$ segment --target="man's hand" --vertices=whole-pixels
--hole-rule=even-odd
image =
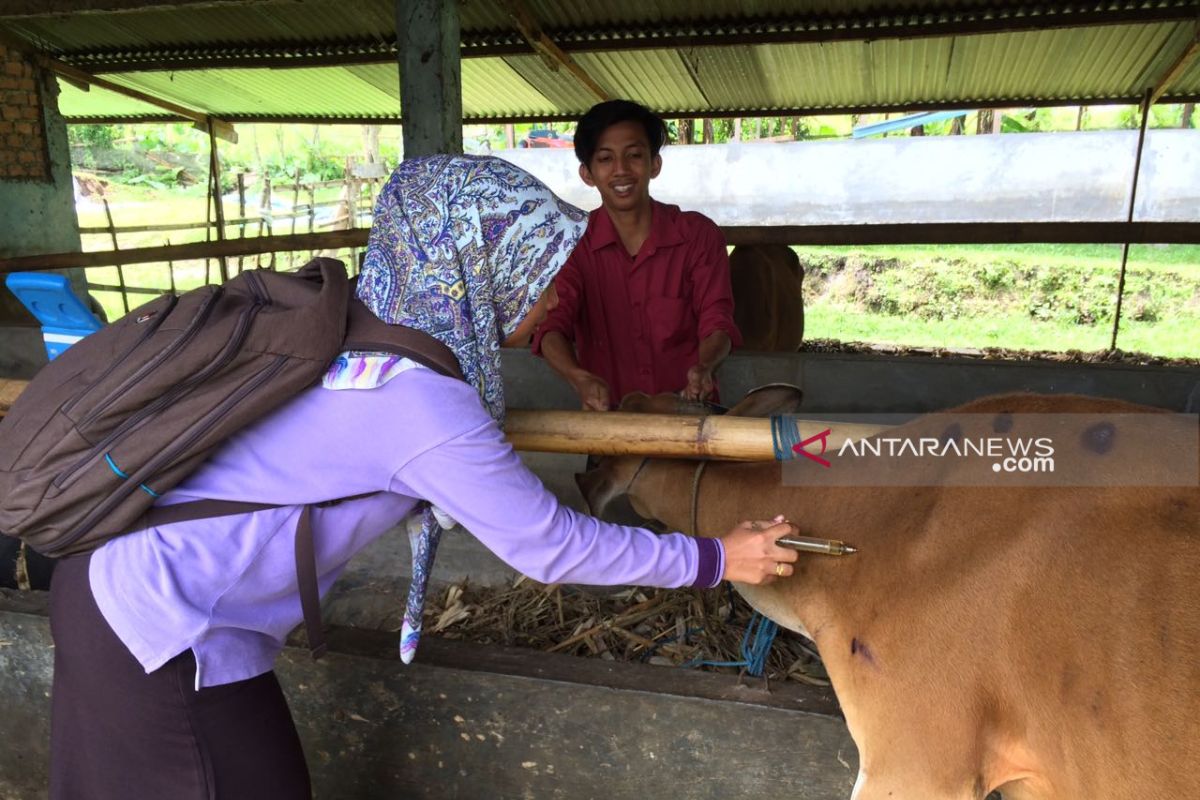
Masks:
[[[589,372],[582,372],[579,376],[573,380],[572,384],[582,403],[582,410],[606,411],[610,409],[610,389],[604,380]]]
[[[702,401],[709,399],[714,390],[713,368],[702,364],[698,364],[691,367],[687,373],[687,384],[682,393],[684,399]]]

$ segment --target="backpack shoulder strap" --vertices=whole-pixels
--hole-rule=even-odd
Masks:
[[[359,300],[352,297],[349,304],[347,333],[343,348],[347,350],[388,352],[410,358],[446,376],[465,380],[455,354],[445,345],[427,333],[400,325],[388,324],[379,319]]]

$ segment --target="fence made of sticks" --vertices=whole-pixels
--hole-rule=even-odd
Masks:
[[[357,177],[348,164],[347,175],[338,180],[305,181],[298,169],[291,180],[281,181],[265,175],[256,187],[248,187],[245,173],[236,174],[237,217],[230,219],[214,219],[214,203],[209,201],[204,221],[127,225],[116,225],[108,199],[101,198],[106,225],[80,227],[85,252],[99,248],[87,246],[101,242],[113,251],[121,251],[130,235],[163,234],[162,245],[171,246],[172,233],[178,238],[192,238],[193,233],[202,230],[205,242],[368,228],[371,224],[375,200],[383,185],[384,177]],[[315,255],[335,256],[345,260],[352,275],[356,273],[362,248],[356,245],[332,250],[291,250],[232,256],[216,256],[182,262],[170,260],[148,264],[130,275],[130,266],[118,263],[111,267],[87,267],[87,271],[104,270],[105,278],[86,282],[89,292],[116,294],[123,314],[152,296],[205,284],[221,283],[248,268],[293,270]],[[336,199],[318,200],[318,195],[333,187],[339,189]]]

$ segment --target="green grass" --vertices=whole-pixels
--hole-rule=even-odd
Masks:
[[[910,346],[948,348],[1001,348],[1019,350],[1063,352],[1069,350],[1092,351],[1107,350],[1111,339],[1111,326],[1078,326],[1052,322],[1041,322],[1022,316],[1008,315],[969,319],[935,320],[865,313],[856,308],[829,304],[814,304],[805,308],[805,336],[809,339],[830,339]],[[1200,320],[1184,319],[1150,324],[1134,321],[1123,322],[1118,339],[1119,349],[1173,358],[1200,358],[1200,346],[1197,342]]]
[[[996,246],[908,246],[837,248],[797,247],[805,268],[806,337],[943,348],[999,348],[1052,351],[1108,349],[1111,340],[1119,271],[1120,247],[1101,245],[1004,245]],[[1118,348],[1166,357],[1200,357],[1200,246],[1137,246],[1128,264]]]
[[[843,247],[806,246],[793,248],[803,258],[824,259],[858,255],[880,260],[895,259],[919,263],[937,260],[979,263],[1009,262],[1022,266],[1079,266],[1110,267],[1119,271],[1122,246],[1114,244],[993,244],[989,245],[890,245]],[[1129,266],[1190,268],[1200,271],[1200,245],[1151,245],[1137,244],[1130,247]]]

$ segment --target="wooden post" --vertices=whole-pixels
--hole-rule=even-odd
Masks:
[[[1127,223],[1131,223],[1134,217],[1136,196],[1146,132],[1151,109],[1151,98],[1152,90],[1148,90],[1141,106],[1141,121],[1128,207],[1127,218]],[[1131,242],[1125,241],[1123,245],[1113,329],[1110,345],[1110,350],[1115,350],[1117,346],[1117,340],[1121,318],[1128,257]]]
[[[295,174],[291,207],[291,215],[290,234],[296,234],[296,208],[298,201],[300,186],[301,171],[298,167]],[[288,260],[289,270],[294,264],[294,253],[288,253]]]
[[[742,120],[739,116],[733,119],[733,133],[732,140],[741,142],[742,137]]]
[[[174,262],[168,259],[167,263],[170,285],[170,294],[176,294],[177,290],[177,286],[174,269]],[[165,246],[170,246],[169,238],[164,240]],[[241,262],[241,257],[239,257],[239,265]]]
[[[434,154],[461,154],[463,150],[462,129],[462,91],[460,45],[460,20],[458,0],[396,0],[395,11],[400,73],[400,87],[403,134],[403,153],[406,158]]]
[[[265,229],[265,235],[269,236],[273,235],[273,226],[272,217],[273,213],[272,204],[272,183],[269,175],[265,175],[260,214],[262,214],[262,209],[266,209],[266,217],[260,217],[260,228],[259,235],[263,236],[263,224],[262,220],[266,220]],[[270,253],[268,260],[268,267],[273,269],[274,263],[274,253]]]
[[[117,234],[110,208],[107,199],[102,196],[102,201],[107,220],[108,228],[114,251],[119,250]],[[117,266],[118,284],[120,288],[123,307],[126,314],[130,310],[123,271],[123,266],[119,264]]]
[[[245,171],[238,171],[237,176],[238,206],[239,210],[239,238],[245,238],[246,218],[246,198],[245,175]],[[243,270],[244,256],[239,256],[237,263],[239,275]]]
[[[515,124],[509,123],[504,126],[506,147],[508,149],[514,149],[516,146],[515,131]]]
[[[210,151],[210,172],[212,193],[211,198],[215,210],[217,241],[224,241],[226,237],[225,222],[221,190],[219,150],[216,135],[216,126],[210,123],[208,128]],[[223,256],[218,260],[221,280],[223,284],[229,280],[227,259]]]

